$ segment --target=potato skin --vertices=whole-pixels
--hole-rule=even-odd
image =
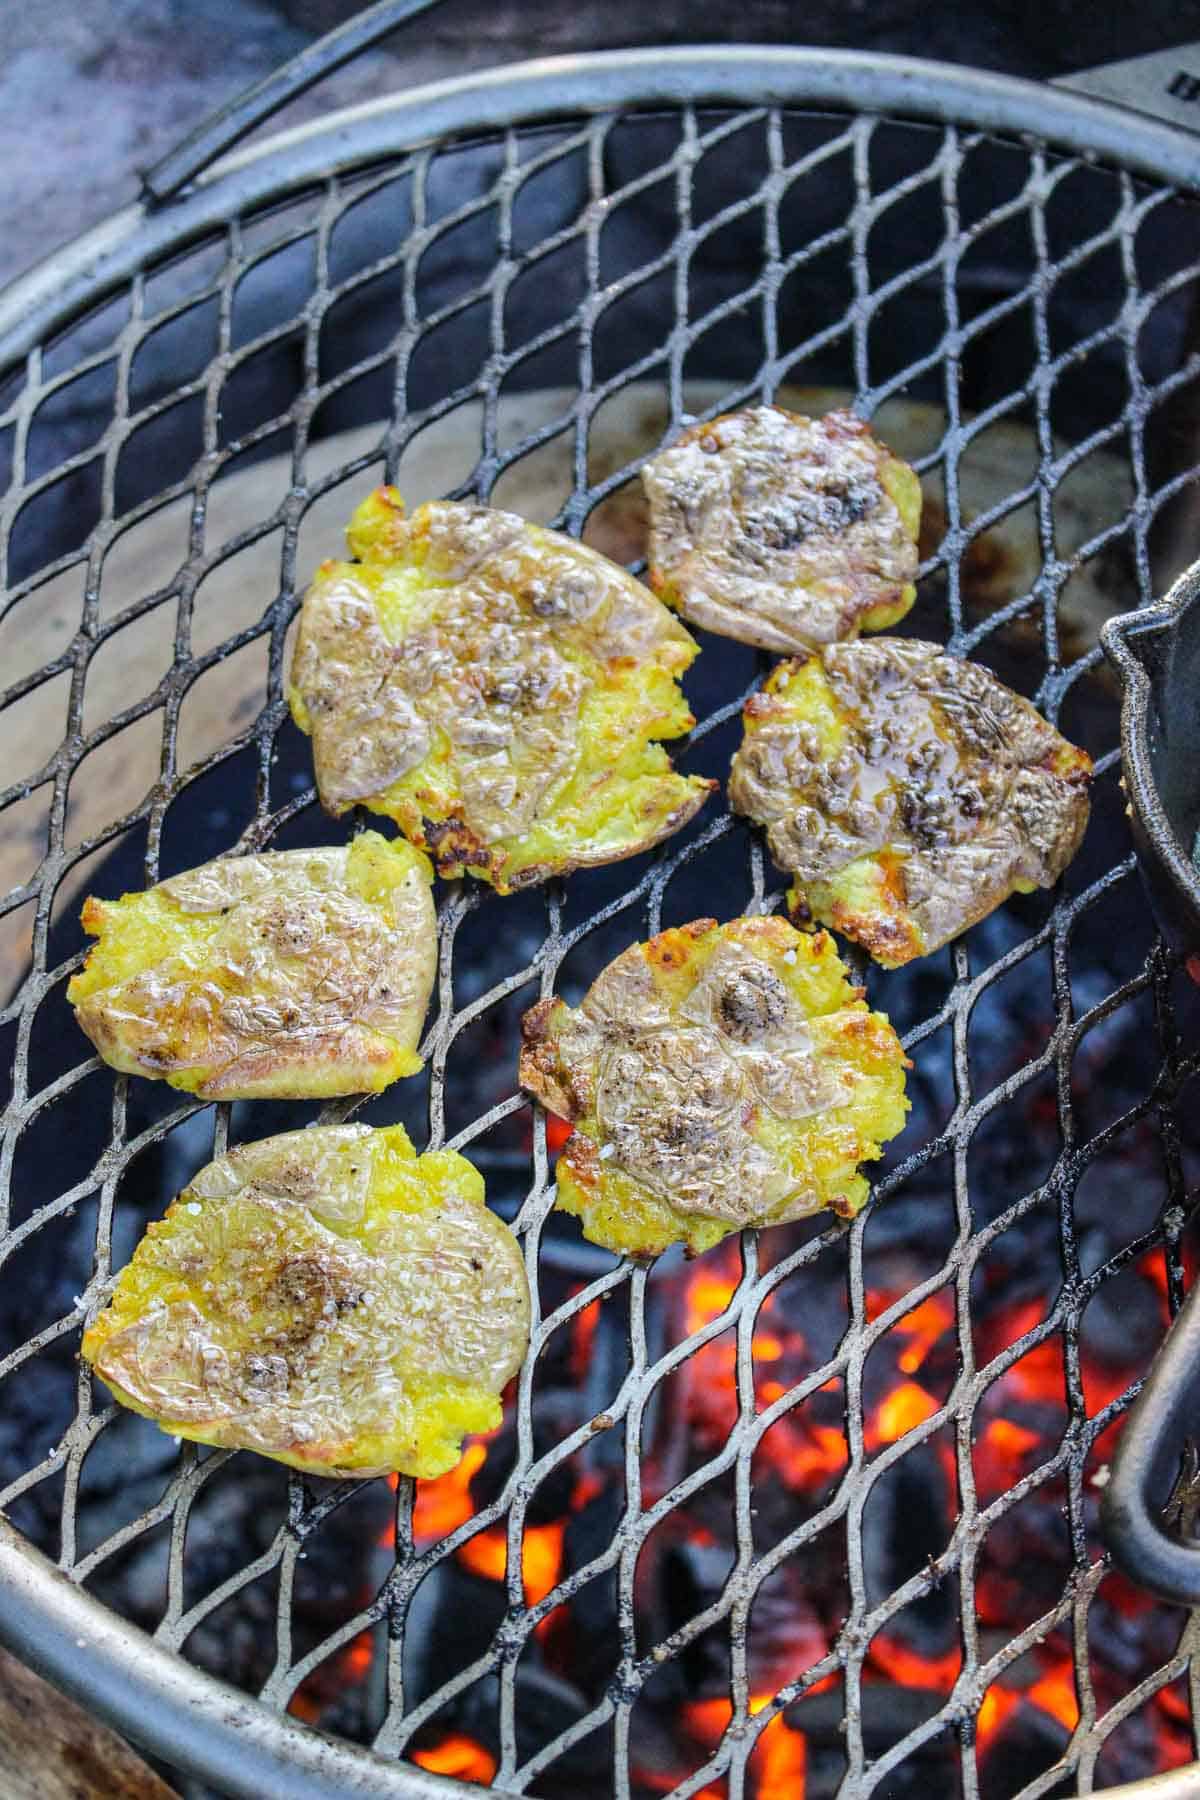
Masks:
[[[1056,731],[1034,707],[978,665],[944,655],[937,645],[913,639],[884,639],[837,646],[778,665],[743,710],[744,736],[730,771],[731,806],[765,826],[774,861],[797,877],[789,898],[794,918],[805,925],[818,921],[862,944],[879,963],[891,969],[933,951],[991,912],[1013,892],[1053,885],[1076,853],[1087,825],[1091,760]]]
[[[529,1294],[521,1252],[509,1229],[485,1207],[482,1177],[465,1159],[447,1150],[417,1157],[402,1127],[341,1126],[296,1131],[242,1146],[206,1167],[144,1236],[118,1281],[110,1303],[84,1334],[82,1352],[120,1401],[175,1435],[212,1445],[248,1449],[321,1475],[442,1474],[458,1462],[464,1432],[491,1430],[501,1421],[500,1393],[522,1362],[529,1338]]]
[[[889,628],[904,617],[914,603],[922,490],[913,470],[890,452],[863,421],[848,412],[835,411],[814,419],[764,404],[696,424],[643,468],[642,478],[650,513],[649,576],[653,590],[694,625],[765,649],[788,653]]]
[[[380,487],[357,508],[347,534],[356,562],[325,562],[304,597],[288,696],[296,723],[311,736],[321,802],[335,815],[358,803],[392,818],[448,879],[470,872],[505,893],[571,870],[633,856],[683,827],[717,783],[676,774],[657,740],[685,734],[694,723],[677,682],[698,651],[694,640],[649,591],[618,566],[572,539],[494,509],[451,502],[428,502],[408,518],[397,491]]]
[[[409,846],[367,831],[349,845],[220,859],[112,903],[89,897],[81,913],[85,928],[100,939],[66,994],[81,1026],[106,1062],[123,1072],[155,1078],[205,1099],[268,1097],[319,1098],[379,1090],[422,1067],[417,1050],[435,970],[436,930],[429,861]]]
[[[788,1222],[825,1208],[853,1217],[868,1196],[859,1164],[879,1156],[882,1144],[904,1127],[904,1053],[885,1016],[869,1011],[825,933],[803,936],[783,919],[756,916],[721,925],[705,918],[630,947],[601,973],[577,1009],[557,999],[542,1002],[524,1015],[521,1085],[576,1127],[557,1163],[557,1205],[581,1218],[585,1237],[614,1251],[650,1257],[679,1241],[694,1255],[738,1228]]]

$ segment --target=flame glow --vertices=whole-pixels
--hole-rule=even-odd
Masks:
[[[760,1410],[784,1402],[754,1450],[753,1481],[781,1517],[831,1491],[849,1461],[841,1376],[799,1401],[787,1399],[820,1362],[775,1291],[763,1303],[751,1340],[755,1403]],[[980,1397],[970,1452],[980,1505],[1008,1492],[1054,1450],[1067,1423],[1063,1339],[1056,1331],[1001,1373]],[[956,1294],[944,1286],[900,1316],[873,1353],[863,1436],[868,1453],[899,1442],[938,1413],[957,1342]],[[1035,1712],[1069,1735],[1080,1719],[1072,1655],[1053,1633],[986,1691],[976,1719],[976,1753],[984,1758],[1007,1727],[1018,1735]],[[691,1356],[675,1374],[673,1430],[684,1435],[684,1456],[723,1447],[740,1414],[734,1331],[727,1328]],[[747,1704],[752,1717],[772,1706],[777,1692],[830,1654],[840,1628],[817,1581],[812,1598],[801,1588],[768,1644],[750,1645],[755,1689]],[[567,1526],[596,1496],[612,1491],[612,1469],[583,1456],[562,1502],[562,1516],[524,1525],[520,1582],[526,1607],[542,1604],[573,1565],[566,1558]],[[944,1697],[953,1693],[963,1667],[958,1640],[910,1641],[895,1624],[868,1645],[863,1680]],[[808,1776],[806,1735],[781,1712],[764,1726],[749,1757],[746,1800],[803,1800]],[[419,1544],[442,1538],[474,1517],[471,1484],[487,1459],[490,1440],[475,1439],[451,1474],[416,1486],[413,1526]],[[692,1746],[690,1765],[649,1758],[635,1773],[643,1791],[669,1793],[720,1745],[733,1717],[728,1694],[685,1702],[681,1721]],[[990,1539],[982,1550],[976,1593],[979,1624],[1008,1635],[1029,1602],[1020,1537],[989,1562]],[[688,1272],[680,1306],[687,1334],[697,1333],[726,1312],[738,1291],[742,1266],[735,1247],[728,1245]],[[981,1367],[1045,1321],[1045,1300],[1028,1298],[982,1310],[974,1348]],[[484,1783],[493,1780],[497,1759],[473,1738],[454,1730],[413,1756],[426,1769]],[[1172,1768],[1190,1756],[1188,1698],[1181,1688],[1167,1687],[1152,1696],[1156,1766]],[[460,1566],[502,1589],[509,1576],[506,1524],[480,1530],[455,1551]],[[1117,1350],[1105,1362],[1084,1350],[1081,1373],[1090,1416],[1126,1389],[1132,1372]],[[534,1634],[549,1668],[567,1668],[581,1625],[565,1603],[539,1621]],[[579,1386],[591,1368],[602,1303],[593,1299],[573,1318],[564,1344],[569,1370]],[[930,1499],[941,1490],[947,1530],[954,1524],[958,1477],[955,1449],[940,1432],[920,1452],[935,1475]],[[673,1530],[697,1550],[727,1543],[719,1521],[685,1505],[673,1512]],[[1105,1577],[1102,1602],[1112,1617],[1130,1622],[1154,1607],[1144,1594],[1114,1575]],[[368,1632],[339,1652],[342,1679],[365,1679],[375,1644]],[[643,1464],[647,1501],[679,1477],[650,1449]],[[1167,1310],[1166,1258],[1155,1250],[1136,1265]],[[904,1303],[904,1289],[869,1289],[865,1307],[870,1320]],[[318,1720],[324,1692],[310,1682],[297,1695],[293,1710]],[[695,1800],[724,1800],[723,1780],[700,1789]],[[1049,1480],[1037,1500],[1058,1509],[1059,1492]],[[1109,1426],[1092,1451],[1099,1461],[1119,1424]],[[839,1684],[836,1670],[813,1685],[813,1692]],[[788,1710],[802,1721],[803,1701]]]
[[[475,1441],[468,1444],[458,1465],[444,1476],[417,1482],[413,1513],[413,1531],[416,1539],[429,1541],[442,1538],[472,1517],[475,1509],[469,1492],[471,1481],[486,1460],[487,1448],[486,1443]]]
[[[881,1633],[872,1640],[868,1654],[873,1665],[900,1685],[949,1693],[960,1673],[962,1660],[961,1649],[956,1645],[944,1654],[936,1656],[923,1655],[909,1648],[898,1638]]]
[[[481,1744],[462,1733],[453,1732],[446,1735],[437,1745],[411,1751],[412,1760],[431,1772],[456,1777],[463,1780],[485,1784],[492,1782],[497,1766],[496,1758]]]
[[[715,1271],[701,1270],[693,1278],[688,1287],[686,1309],[686,1330],[690,1336],[725,1311],[731,1302],[738,1284],[736,1275],[724,1275]]]
[[[907,1375],[916,1374],[931,1354],[954,1329],[955,1313],[953,1297],[947,1289],[940,1289],[900,1318],[891,1330],[906,1342],[897,1357],[898,1368]],[[888,1291],[868,1290],[866,1297],[866,1313],[869,1320],[876,1318],[898,1299],[899,1295]]]
[[[806,1740],[803,1734],[790,1727],[781,1712],[764,1727],[751,1754],[749,1767],[754,1778],[756,1800],[804,1800],[807,1756]],[[718,1696],[684,1704],[683,1712],[689,1732],[708,1750],[716,1748],[733,1715],[732,1703],[727,1697]],[[771,1703],[775,1695],[764,1693],[750,1696],[748,1703],[749,1714],[753,1717]]]
[[[541,1525],[526,1525],[522,1544],[522,1582],[526,1607],[532,1607],[546,1597],[557,1583],[561,1571],[566,1520],[559,1520]],[[505,1527],[493,1526],[478,1533],[461,1545],[457,1553],[459,1561],[474,1573],[488,1579],[503,1582],[507,1573],[507,1533]]]
[[[806,1785],[807,1744],[803,1734],[790,1728],[781,1713],[769,1722],[762,1732],[750,1760],[751,1769],[757,1776],[756,1800],[804,1800]]]
[[[901,1383],[887,1394],[867,1423],[864,1440],[869,1449],[896,1441],[921,1424],[938,1410],[938,1402],[918,1383],[910,1380]]]

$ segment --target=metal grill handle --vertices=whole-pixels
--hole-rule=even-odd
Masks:
[[[296,56],[216,111],[141,177],[143,193],[149,202],[161,204],[182,190],[215,159],[299,95],[412,18],[432,8],[439,0],[377,0],[376,4],[303,49]]]
[[[150,204],[162,204],[177,194],[219,156],[308,89],[413,18],[439,4],[439,0],[376,0],[375,4],[306,47],[293,58],[210,115],[179,144],[142,175],[143,196]],[[1185,61],[1200,67],[1200,44],[1192,44],[1110,65],[1084,70],[1059,78],[1055,85],[1102,98],[1169,123],[1200,132],[1200,78],[1184,70]]]
[[[1179,1446],[1196,1427],[1195,1372],[1200,1365],[1200,1281],[1192,1286],[1129,1415],[1102,1500],[1102,1529],[1111,1553],[1130,1578],[1172,1604],[1200,1605],[1200,1543],[1188,1544],[1169,1534],[1162,1515],[1165,1497],[1170,1487]]]

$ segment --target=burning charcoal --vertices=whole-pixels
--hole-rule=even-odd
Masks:
[[[1069,1738],[1069,1728],[1031,1699],[1018,1698],[1006,1722],[980,1758],[980,1800],[1004,1800],[1021,1791],[1058,1760]],[[1069,1791],[1066,1784],[1050,1791],[1061,1795]]]

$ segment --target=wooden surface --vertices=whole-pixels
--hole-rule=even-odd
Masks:
[[[178,1800],[175,1790],[167,1785],[124,1741],[5,1652],[0,1649],[0,1793],[4,1800]]]

